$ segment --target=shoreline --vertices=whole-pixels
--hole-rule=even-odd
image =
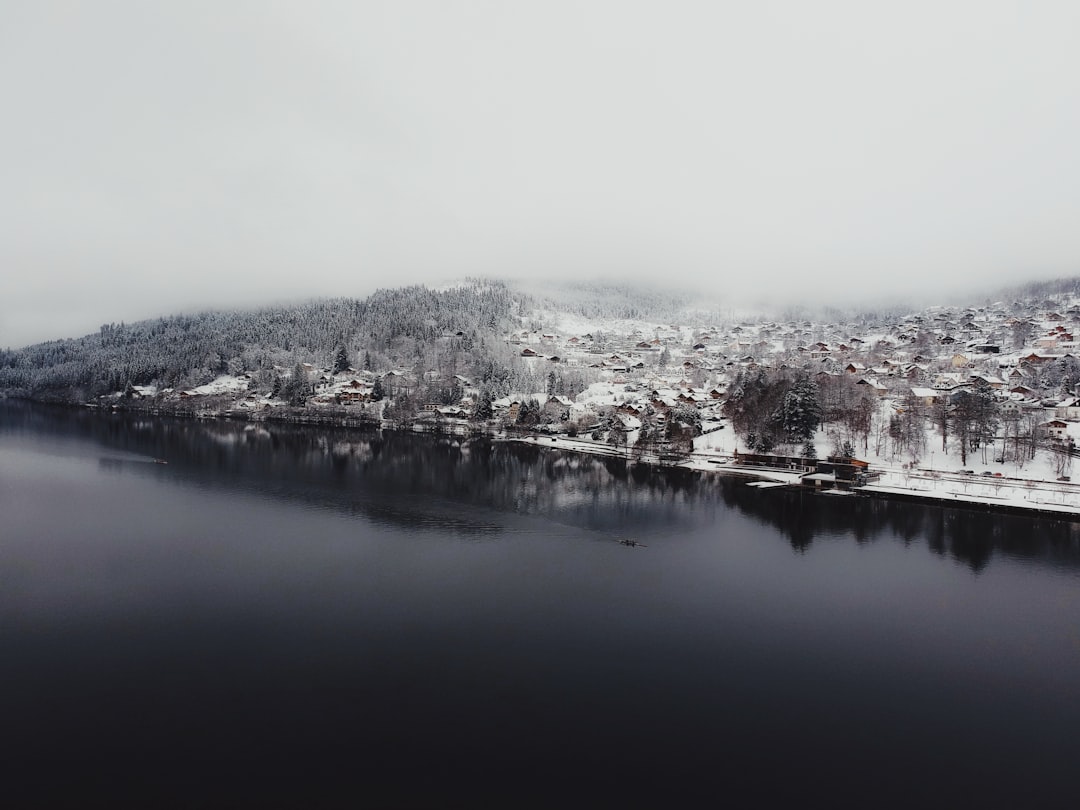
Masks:
[[[463,420],[403,424],[389,420],[376,420],[360,414],[303,412],[267,414],[244,411],[197,412],[179,408],[101,407],[94,405],[40,401],[18,397],[4,397],[28,402],[36,406],[86,409],[101,413],[113,413],[200,420],[222,419],[237,422],[282,424],[353,429],[357,428],[464,437],[481,436],[497,441],[510,441],[537,447],[612,458],[662,469],[678,469],[744,479],[827,494],[838,490],[818,491],[801,485],[801,474],[777,469],[734,464],[728,454],[696,450],[689,458],[673,463],[666,463],[654,454],[634,455],[626,449],[563,435],[517,434]],[[904,479],[853,487],[847,492],[853,495],[1006,514],[1025,514],[1080,523],[1080,485],[1031,479],[964,477],[921,471],[902,471],[883,469],[881,478]],[[1061,494],[1061,502],[1031,500],[1030,495],[1036,492]],[[967,491],[968,487],[995,488],[994,494]],[[958,492],[948,485],[963,487],[965,492]],[[1065,503],[1067,494],[1075,503]],[[1000,494],[1007,487],[1008,496]]]
[[[852,488],[845,492],[854,496],[927,504],[1001,514],[1023,514],[1080,523],[1080,506],[1061,503],[943,490],[920,489],[915,487],[876,483]],[[726,456],[698,451],[687,460],[674,464],[665,464],[642,457],[635,458],[608,446],[574,439],[530,435],[506,439],[534,446],[616,458],[666,469],[674,468],[731,477],[741,477],[764,483],[796,488],[822,495],[837,495],[841,490],[818,490],[801,485],[800,474],[760,467],[754,467],[732,464]],[[1014,490],[1021,487],[1028,492],[1053,492],[1041,484],[1048,483],[1031,479],[1009,479],[1007,486]],[[943,480],[939,477],[907,472],[904,477],[908,483],[936,484]],[[956,482],[963,486],[985,486],[986,482],[980,478],[962,479],[956,478]],[[1080,485],[1070,485],[1074,490],[1073,495],[1080,498]],[[894,472],[884,472],[891,477],[899,474]],[[998,478],[988,484],[994,487]]]

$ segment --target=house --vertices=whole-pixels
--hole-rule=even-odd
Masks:
[[[972,374],[970,377],[971,382],[977,385],[985,385],[994,390],[1001,390],[1004,386],[1004,381],[991,375],[979,374]]]
[[[936,376],[932,384],[934,389],[949,391],[957,389],[966,385],[966,381],[959,374],[953,373],[941,373]]]
[[[517,420],[520,410],[521,403],[517,400],[512,400],[508,397],[505,397],[491,401],[493,417],[506,419],[512,422]]]
[[[1080,420],[1080,398],[1075,397],[1071,397],[1063,400],[1055,406],[1054,410],[1056,418],[1060,420]]]
[[[909,380],[917,379],[921,376],[925,369],[919,365],[914,363],[910,363],[902,366],[895,372],[896,376]]]
[[[567,420],[573,403],[568,397],[555,395],[549,397],[542,407],[542,412],[545,417],[562,421]]]
[[[1034,352],[1021,358],[1021,361],[1031,365],[1038,365],[1058,359],[1058,357],[1053,355],[1040,354]]]
[[[1002,402],[1000,409],[1003,418],[1010,419],[1018,418],[1022,412],[1023,406],[1019,399],[1009,399]]]
[[[1043,423],[1040,427],[1046,436],[1054,440],[1063,441],[1068,438],[1068,424],[1064,421],[1057,419]]]
[[[1027,371],[1019,367],[1014,367],[1007,373],[1007,378],[1010,383],[1025,380],[1031,376]]]
[[[337,396],[340,402],[347,404],[357,404],[369,401],[371,396],[370,390],[360,387],[354,387],[350,386],[338,392]]]
[[[415,386],[415,380],[411,376],[396,370],[392,370],[383,375],[382,381],[385,391],[392,395],[402,394],[407,395],[411,394]]]
[[[869,378],[862,378],[855,384],[858,385],[866,386],[878,396],[883,398],[888,392],[888,388],[875,379]]]
[[[469,414],[469,410],[459,405],[447,405],[445,406],[439,406],[436,410],[436,414],[438,418],[467,418]]]
[[[933,388],[915,387],[911,387],[911,393],[914,403],[926,406],[931,406],[937,404],[940,400],[942,392]]]

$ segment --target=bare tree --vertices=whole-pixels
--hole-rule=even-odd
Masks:
[[[1072,457],[1073,447],[1070,441],[1069,443],[1056,443],[1050,448],[1053,455],[1054,470],[1056,475],[1059,479],[1066,479],[1071,469],[1073,456]]]

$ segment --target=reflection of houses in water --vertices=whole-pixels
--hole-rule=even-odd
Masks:
[[[818,537],[855,542],[897,542],[962,562],[978,573],[998,557],[1051,568],[1059,575],[1080,573],[1080,521],[976,511],[944,504],[881,498],[819,497],[805,487],[752,488],[736,477],[707,477],[687,468],[666,468],[509,442],[418,435],[401,431],[219,420],[205,421],[148,418],[121,414],[105,419],[89,409],[47,409],[6,400],[0,413],[4,428],[28,430],[40,424],[59,434],[92,440],[111,452],[99,463],[104,470],[155,476],[167,470],[169,481],[229,493],[271,492],[275,498],[403,526],[412,531],[448,531],[472,537],[497,536],[520,518],[516,507],[581,528],[581,542],[592,542],[598,530],[609,536],[663,537],[673,548],[704,525],[720,525],[732,510],[778,530],[796,548],[806,553]],[[749,463],[783,457],[744,455]],[[794,457],[816,471],[819,461]],[[169,460],[167,468],[150,463],[156,457]]]

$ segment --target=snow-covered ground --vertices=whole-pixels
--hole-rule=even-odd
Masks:
[[[878,481],[863,488],[867,492],[885,496],[913,497],[957,505],[970,505],[1003,509],[1023,509],[1080,516],[1080,484],[1058,481],[1049,461],[1041,456],[1025,465],[1018,476],[1011,465],[981,463],[969,457],[967,469],[972,473],[960,473],[959,457],[934,455],[939,462],[937,470],[924,466],[909,468],[885,461],[872,454],[862,455],[881,476]],[[696,438],[691,458],[677,466],[709,473],[750,476],[777,484],[799,484],[800,474],[782,470],[763,468],[750,468],[733,464],[735,449],[745,451],[728,423],[718,429],[716,423],[705,423],[705,430],[712,431]],[[602,441],[579,438],[536,436],[522,440],[544,447],[615,457],[630,458],[633,454],[624,447],[615,448]],[[819,435],[819,456],[826,456],[827,446]],[[947,469],[942,469],[941,459],[948,459]]]
[[[250,388],[250,379],[228,375],[221,375],[211,382],[189,390],[189,393],[207,396],[224,395],[245,392]]]
[[[879,482],[862,488],[869,492],[885,495],[910,496],[939,500],[945,503],[978,505],[1009,509],[1029,509],[1075,515],[1080,515],[1080,484],[1037,482],[1029,480],[987,478],[929,474],[885,473]]]

